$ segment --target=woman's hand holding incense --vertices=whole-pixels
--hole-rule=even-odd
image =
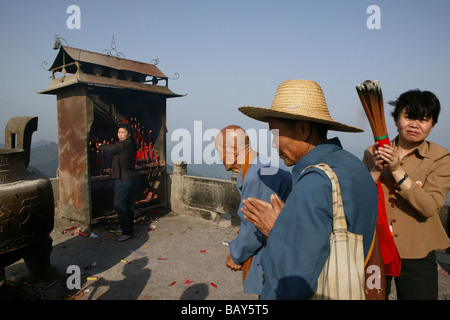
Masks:
[[[381,159],[382,159],[386,162],[393,177],[398,184],[401,180],[401,189],[403,190],[411,188],[412,181],[407,177],[406,173],[400,164],[401,160],[400,156],[398,152],[398,148],[395,148],[391,146],[385,146],[378,148],[378,151]]]
[[[378,146],[378,142],[373,145],[373,154],[374,164],[371,170],[371,174],[374,180],[374,181],[378,181],[385,166],[387,166],[391,172],[397,171],[400,166],[400,159],[398,154],[397,149],[390,145]]]
[[[372,148],[373,150],[373,155],[374,163],[373,167],[371,171],[374,172],[378,172],[381,174],[382,170],[383,171],[385,163],[381,157],[378,150],[378,143],[375,143]]]
[[[271,203],[266,202],[255,198],[250,198],[243,200],[244,206],[241,210],[244,214],[245,218],[252,223],[266,236],[268,236],[277,218],[281,211],[284,206],[284,202],[275,194],[272,194],[270,198]]]
[[[384,168],[385,163],[381,158],[378,151],[378,143],[375,143],[372,147],[373,165],[370,171],[370,173],[374,181],[377,182],[379,179]]]
[[[394,148],[393,146],[387,145],[380,147],[375,143],[373,152],[374,158],[374,165],[371,171],[371,174],[375,182],[381,177],[381,173],[384,167],[387,166],[395,181],[397,182],[402,181],[401,189],[409,189],[411,185],[411,179],[405,177],[406,172],[403,169],[400,164],[401,160],[400,156],[398,152],[398,148]]]
[[[389,145],[385,145],[381,147],[378,147],[377,153],[379,158],[380,159],[385,162],[385,166],[388,166],[390,171],[395,171],[399,168],[400,164],[400,160],[399,156],[397,152],[397,148],[395,148]]]

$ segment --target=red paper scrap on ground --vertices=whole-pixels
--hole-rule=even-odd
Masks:
[[[194,281],[188,280],[186,280],[185,283],[188,284],[192,283]]]
[[[215,288],[217,288],[217,285],[211,282],[210,284]]]
[[[166,260],[166,258],[157,258],[157,260]]]
[[[176,282],[175,280],[174,282],[173,282],[170,284],[168,285],[170,286],[174,285]]]
[[[85,237],[89,237],[89,235],[81,231],[77,230],[76,232],[75,230],[75,233]]]
[[[70,231],[76,228],[76,226],[72,226],[72,227],[64,229],[62,231],[63,234],[67,232],[68,231]]]
[[[200,250],[201,253],[206,253],[206,250]]]

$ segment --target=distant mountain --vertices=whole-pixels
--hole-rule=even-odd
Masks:
[[[29,167],[32,167],[38,170],[46,176],[50,178],[56,177],[56,173],[58,166],[58,147],[57,143],[45,140],[41,140],[36,143],[32,143],[30,155],[30,160]]]
[[[37,170],[41,174],[49,178],[53,178],[56,177],[56,173],[58,166],[58,147],[57,143],[45,140],[41,140],[35,143],[32,143],[30,154],[30,159],[29,166]],[[0,148],[4,148],[5,144],[0,144]]]

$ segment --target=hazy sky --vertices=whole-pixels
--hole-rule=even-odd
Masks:
[[[158,67],[171,78],[180,73],[178,80],[169,80],[169,86],[174,92],[188,96],[168,100],[168,141],[175,128],[193,129],[194,121],[202,120],[203,130],[222,127],[233,123],[248,128],[268,128],[265,123],[255,121],[241,114],[236,108],[247,105],[269,107],[279,84],[287,79],[304,79],[315,80],[322,86],[332,117],[338,121],[362,128],[366,132],[359,134],[329,132],[329,137],[339,136],[345,148],[361,158],[364,148],[373,142],[372,134],[355,89],[356,85],[367,79],[376,79],[382,83],[389,134],[393,138],[397,134],[390,115],[391,107],[386,103],[407,90],[417,88],[434,92],[440,100],[442,107],[439,122],[428,139],[450,149],[450,92],[448,85],[450,70],[450,0],[400,0],[390,1],[370,0],[328,1],[222,0],[98,1],[48,1],[0,0],[0,143],[4,142],[4,127],[12,116],[39,116],[39,129],[33,136],[34,142],[44,139],[57,142],[56,96],[36,94],[50,84],[50,72],[43,69],[41,63],[46,60],[48,69],[58,53],[52,49],[56,33],[63,38],[73,47],[101,53],[105,49],[111,49],[111,39],[114,34],[117,49],[129,59],[148,63],[155,58],[159,59]],[[70,16],[65,10],[71,5],[77,5],[81,10],[80,29],[69,29],[65,23]],[[365,12],[370,5],[377,5],[381,11],[380,29],[370,30],[365,23],[372,14]]]

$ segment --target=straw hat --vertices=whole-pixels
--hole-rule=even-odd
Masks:
[[[363,132],[363,130],[347,125],[335,121],[330,115],[322,89],[316,82],[307,80],[289,80],[280,84],[276,92],[275,97],[270,108],[266,108],[247,106],[239,108],[239,111],[252,118],[261,121],[267,122],[269,117],[311,121],[327,124],[329,125],[329,130],[348,132]]]

